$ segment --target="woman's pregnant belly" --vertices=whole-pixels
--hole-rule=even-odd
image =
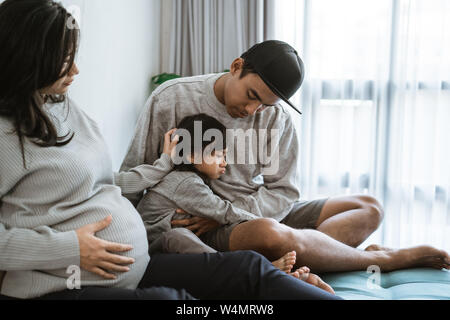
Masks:
[[[69,220],[52,227],[61,232],[75,230],[88,224],[98,222],[110,215],[113,217],[111,223],[104,229],[96,232],[95,236],[106,241],[123,244],[131,245],[133,249],[126,252],[112,252],[110,253],[133,258],[135,262],[128,266],[130,271],[122,273],[105,270],[116,275],[118,279],[112,280],[107,280],[95,274],[82,269],[80,274],[82,286],[96,285],[103,286],[112,286],[126,288],[136,288],[144,273],[150,259],[148,252],[148,242],[145,227],[139,214],[130,202],[121,195],[119,188],[109,185],[104,185],[96,195],[80,204],[72,208],[80,213],[75,215]],[[64,270],[55,270],[47,273],[61,277],[66,278],[71,275]]]

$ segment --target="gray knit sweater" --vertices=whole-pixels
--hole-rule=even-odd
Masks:
[[[121,189],[130,192],[138,192],[155,184],[171,170],[171,163],[169,157],[164,157],[157,161],[154,168],[145,165],[114,176],[106,145],[95,122],[70,100],[70,108],[65,104],[43,106],[51,116],[61,137],[71,131],[76,134],[69,144],[61,147],[41,148],[25,139],[25,153],[27,169],[24,168],[17,135],[13,133],[13,124],[8,120],[0,117],[0,270],[6,271],[1,288],[1,294],[19,298],[32,298],[53,292],[67,289],[66,280],[72,274],[66,273],[68,266],[80,264],[80,255],[78,239],[75,230],[85,225],[99,221],[112,214],[112,223],[106,228],[95,235],[100,238],[109,241],[133,245],[133,250],[122,254],[134,258],[135,262],[127,273],[117,273],[117,280],[107,280],[81,269],[81,286],[108,286],[135,289],[144,274],[149,261],[147,235],[141,218],[131,203],[121,195]]]

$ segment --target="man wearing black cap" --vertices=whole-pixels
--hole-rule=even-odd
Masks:
[[[276,172],[267,173],[267,163],[228,164],[226,175],[209,183],[214,192],[234,205],[261,218],[234,225],[219,226],[215,221],[195,216],[195,212],[189,212],[194,218],[172,222],[176,226],[186,227],[201,236],[202,240],[219,251],[253,249],[274,260],[293,250],[297,251],[297,265],[307,265],[314,271],[319,272],[364,269],[371,265],[378,265],[384,270],[407,267],[416,262],[415,259],[405,259],[406,254],[415,258],[431,253],[426,250],[419,254],[416,250],[403,252],[379,250],[378,246],[372,246],[364,251],[355,249],[380,225],[383,213],[381,206],[373,197],[365,196],[341,197],[311,201],[299,201],[297,173],[299,144],[291,116],[280,103],[281,99],[301,115],[299,109],[289,100],[301,86],[305,75],[304,65],[297,53],[290,45],[280,41],[266,41],[253,47],[232,63],[229,73],[206,75],[169,81],[158,87],[149,99],[139,120],[134,139],[120,170],[127,171],[144,163],[152,163],[159,158],[162,144],[160,139],[184,117],[204,113],[222,122],[228,129],[241,134],[252,131],[258,140],[264,132],[274,130],[279,133],[278,138],[269,142],[276,147],[276,155],[271,156],[279,162]],[[249,148],[239,149],[237,143],[227,147],[234,149],[231,153],[249,155]],[[124,195],[136,205],[143,194]],[[268,142],[262,149],[269,149]]]
[[[296,112],[301,113],[289,99],[297,92],[303,82],[305,74],[304,66],[303,62],[294,48],[284,42],[272,40],[255,45],[242,55],[241,58],[244,62],[243,70],[249,70],[258,75],[261,80],[265,83],[276,97],[283,100],[293,108]]]

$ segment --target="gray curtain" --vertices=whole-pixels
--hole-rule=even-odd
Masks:
[[[271,13],[274,5],[272,0],[164,0],[162,4],[162,50],[161,54],[162,60],[162,71],[187,76],[221,72],[229,68],[233,60],[239,56],[254,44],[265,40],[273,38],[273,19]]]

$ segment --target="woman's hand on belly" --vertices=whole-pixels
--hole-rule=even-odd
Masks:
[[[91,224],[85,226],[76,230],[78,238],[80,250],[80,267],[83,269],[98,275],[106,279],[116,279],[115,275],[108,272],[126,272],[130,270],[126,265],[134,264],[134,259],[110,253],[111,252],[125,252],[133,249],[131,245],[120,244],[107,241],[95,237],[95,233],[104,229],[109,226],[112,220],[112,216],[109,216],[101,221]]]

